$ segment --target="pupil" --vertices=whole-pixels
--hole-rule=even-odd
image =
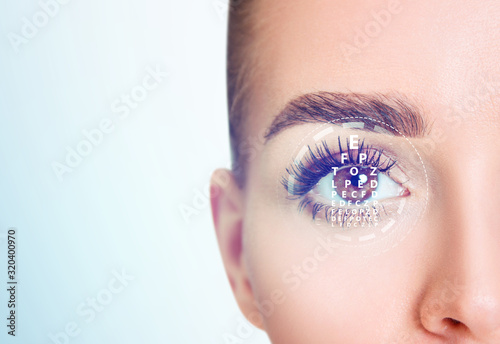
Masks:
[[[334,177],[334,182],[340,197],[345,199],[347,201],[364,201],[372,196],[372,191],[376,191],[376,187],[371,187],[371,180],[377,180],[378,175],[372,176],[370,168],[360,167],[357,175],[351,175],[349,168],[340,169]],[[350,181],[350,185],[346,185],[346,181]]]

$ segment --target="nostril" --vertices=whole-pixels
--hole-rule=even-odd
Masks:
[[[447,327],[455,328],[459,327],[462,323],[459,321],[455,319],[451,318],[448,317],[448,318],[443,319],[443,321]]]

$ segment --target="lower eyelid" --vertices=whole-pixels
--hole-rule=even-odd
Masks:
[[[381,207],[369,206],[361,208],[352,208],[332,207],[332,206],[320,203],[314,203],[313,200],[305,198],[301,203],[302,205],[302,211],[307,208],[310,208],[311,215],[313,221],[320,217],[326,220],[328,223],[341,225],[347,223],[351,223],[358,220],[359,212],[362,208],[363,214],[360,218],[361,222],[369,223],[370,222],[379,221],[383,211],[379,209]],[[358,211],[358,215],[353,215],[348,213],[354,209]]]
[[[312,196],[310,192],[314,190],[314,185],[312,189],[302,196],[298,208],[299,212],[302,212],[307,209],[310,213],[314,221],[319,216],[326,219],[329,222],[328,218],[331,217],[331,214],[339,211],[349,211],[349,209],[361,209],[359,208],[353,208],[338,206],[332,206],[330,200],[319,201],[316,197]],[[394,186],[391,192],[393,191],[394,195],[390,194],[387,200],[393,199],[394,198],[408,196],[409,193],[405,187],[393,180]],[[364,209],[374,209],[374,211],[379,211],[376,207],[369,205],[368,206],[364,205]],[[394,166],[393,169],[396,170],[401,171],[401,173],[394,173],[404,176],[399,166]],[[384,178],[390,178],[387,173],[377,172]],[[342,220],[345,221],[353,221],[348,216]],[[381,194],[379,198],[385,197],[388,195]],[[386,199],[382,199],[378,202],[384,202]],[[364,219],[365,223],[368,220]],[[298,197],[294,198],[298,200]]]

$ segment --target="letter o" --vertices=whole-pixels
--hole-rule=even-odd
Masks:
[[[83,140],[79,142],[76,148],[77,152],[82,156],[88,156],[92,151],[93,150],[93,146],[90,142],[86,140]],[[86,146],[87,147],[85,151],[83,150]]]
[[[97,301],[102,305],[108,305],[112,302],[113,296],[110,291],[106,290],[108,289],[104,289],[100,291],[97,296]]]
[[[33,17],[33,22],[36,26],[40,28],[44,27],[48,24],[49,20],[49,19],[48,15],[44,12],[42,11],[38,11],[40,12],[35,13]],[[40,18],[41,20],[41,21],[39,20]]]
[[[302,266],[305,271],[309,273],[315,272],[318,266],[318,263],[314,258],[310,257],[307,258],[303,260],[305,261],[302,262]]]
[[[248,315],[248,319],[250,322],[251,323],[257,327],[261,327],[263,325],[263,321],[262,316],[259,312],[255,311]]]
[[[133,88],[131,93],[134,100],[137,102],[144,101],[147,96],[147,91],[141,86],[137,86]]]
[[[379,36],[382,30],[382,28],[378,22],[374,21],[369,21],[365,26],[365,33],[369,36],[373,38]]]

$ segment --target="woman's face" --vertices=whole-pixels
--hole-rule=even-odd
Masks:
[[[257,1],[252,13],[256,29],[253,47],[256,58],[252,80],[252,98],[248,111],[242,148],[247,171],[244,189],[224,185],[224,191],[214,193],[214,216],[223,257],[238,303],[247,317],[268,333],[273,343],[500,343],[500,226],[497,218],[500,195],[500,95],[500,4],[496,1],[450,1],[380,0],[376,1]]]

